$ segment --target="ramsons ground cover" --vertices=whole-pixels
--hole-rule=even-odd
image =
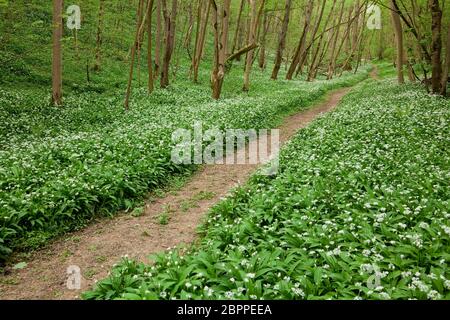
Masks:
[[[65,107],[58,109],[48,106],[48,93],[27,89],[0,89],[0,259],[5,258],[15,247],[37,247],[53,236],[82,226],[96,215],[114,213],[121,209],[130,207],[153,187],[163,184],[170,175],[190,171],[192,167],[173,164],[170,160],[170,152],[172,148],[171,133],[178,128],[191,128],[195,121],[203,121],[204,127],[235,128],[271,128],[283,114],[304,108],[333,88],[351,85],[368,77],[366,70],[331,81],[319,81],[314,84],[297,81],[269,81],[267,75],[255,71],[251,93],[247,95],[241,92],[242,79],[238,69],[228,74],[223,100],[216,102],[210,98],[210,91],[206,85],[193,85],[187,80],[179,81],[170,90],[158,90],[149,98],[144,89],[136,90],[130,112],[123,112],[123,92],[112,95],[99,95],[91,93],[72,93],[65,96]]]
[[[419,87],[413,85],[399,86],[388,80],[381,83],[372,82],[360,86],[344,99],[338,110],[321,118],[300,133],[282,150],[280,174],[273,178],[255,176],[246,187],[240,188],[213,209],[204,228],[206,233],[200,244],[190,249],[169,251],[153,257],[154,263],[148,265],[125,259],[113,269],[110,276],[83,296],[88,299],[450,299],[450,184],[450,108],[449,100],[428,95]]]

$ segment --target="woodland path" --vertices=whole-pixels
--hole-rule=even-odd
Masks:
[[[94,222],[82,230],[68,234],[50,243],[44,248],[31,254],[27,260],[27,266],[21,270],[8,270],[7,275],[0,275],[0,299],[79,299],[80,293],[92,287],[96,281],[105,278],[113,265],[125,256],[147,262],[147,257],[151,254],[159,252],[184,244],[192,244],[198,237],[197,228],[205,217],[209,209],[239,185],[244,184],[257,167],[256,165],[204,165],[190,177],[188,181],[178,190],[174,190],[146,205],[144,213],[138,217],[127,214],[120,214],[111,219],[107,218]],[[287,141],[300,129],[305,127],[317,117],[334,109],[350,88],[344,88],[329,93],[325,100],[306,110],[285,118],[280,128],[280,141],[282,145]],[[72,265],[80,266],[82,275],[81,290],[69,290],[66,286],[67,275],[65,270]],[[169,219],[167,224],[161,224],[160,217],[163,212]],[[376,79],[376,70],[370,75]]]

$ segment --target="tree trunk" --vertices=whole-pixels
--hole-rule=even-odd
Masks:
[[[313,58],[310,65],[307,81],[312,81],[315,76],[316,72],[316,68],[318,67],[317,59],[320,52],[321,47],[324,37],[325,39],[325,34],[323,34],[319,39],[319,41],[317,45],[316,50],[313,56]],[[331,20],[332,15],[330,14],[325,21],[324,30],[327,30],[329,23]],[[336,0],[333,0],[331,11],[332,12],[334,12],[334,9],[336,4]]]
[[[96,71],[100,71],[101,67],[101,51],[102,37],[102,33],[104,10],[104,0],[100,0],[99,3],[98,24],[97,28],[96,41],[96,61],[94,66],[94,70]]]
[[[196,24],[195,35],[194,50],[191,57],[191,65],[189,73],[189,77],[191,77],[196,63],[196,60],[198,45],[200,37],[200,26],[201,26],[203,10],[202,11],[203,6],[203,2],[202,0],[198,0],[197,9],[197,15]]]
[[[399,16],[399,17],[405,24],[408,29],[414,36],[417,40],[417,43],[421,50],[423,56],[427,63],[431,63],[431,57],[427,47],[426,41],[422,41],[424,40],[420,32],[410,20],[406,18],[405,14],[402,11],[398,5],[396,0],[391,0],[391,9],[395,11]],[[412,3],[414,4],[414,0]],[[412,7],[416,7],[415,5]]]
[[[194,24],[193,3],[190,3],[189,6],[189,24],[184,41],[184,47],[187,49],[189,49],[191,44],[192,38],[192,32],[194,25]]]
[[[432,49],[431,53],[432,63],[432,78],[431,80],[432,92],[436,94],[440,94],[441,90],[442,72],[441,55],[442,47],[441,30],[442,16],[442,12],[439,4],[439,0],[429,0],[429,3],[432,16],[432,43],[431,45]]]
[[[391,0],[391,12],[392,20],[394,28],[395,35],[397,48],[397,57],[396,61],[398,84],[404,84],[403,65],[403,32],[401,23],[400,18],[394,6],[394,2],[395,1]]]
[[[53,0],[53,28],[52,69],[52,101],[53,105],[58,106],[62,106],[62,52],[61,43],[63,31],[63,0]]]
[[[222,87],[225,74],[225,64],[227,56],[228,46],[229,18],[231,0],[223,0],[223,3],[219,8],[214,0],[210,0],[213,11],[214,43],[214,67],[211,75],[212,95],[213,99],[219,99],[221,94]]]
[[[234,37],[232,50],[231,53],[233,54],[237,50],[238,40],[240,32],[241,20],[243,10],[245,3],[246,0],[241,0],[238,16],[236,24],[236,28]]]
[[[159,76],[161,63],[161,54],[162,32],[162,27],[161,6],[161,1],[164,1],[162,0],[156,0],[156,19],[157,27],[156,25],[155,52],[155,63],[154,78],[156,78]]]
[[[330,59],[328,67],[327,79],[329,80],[332,78],[335,71],[336,65],[336,61],[338,57],[338,55],[336,55],[336,47],[338,39],[340,34],[341,24],[343,19],[344,11],[345,0],[342,0],[341,8],[340,10],[338,22],[337,29],[334,34],[330,55]]]
[[[141,21],[141,11],[143,11],[143,7],[139,3],[137,13],[137,20],[143,22],[139,25],[137,25],[136,30],[134,42],[131,48],[131,56],[129,76],[128,81],[126,93],[125,102],[124,104],[125,110],[129,110],[129,102],[131,94],[132,83],[133,77],[134,65],[136,56],[136,52],[138,47],[139,40],[141,36],[147,16],[147,13],[145,16]]]
[[[279,38],[277,50],[276,54],[275,63],[271,77],[271,79],[275,80],[278,78],[278,74],[281,66],[283,54],[285,49],[286,41],[286,36],[288,28],[291,8],[292,1],[290,0],[286,0],[285,11],[285,13],[282,25],[282,29]]]
[[[326,5],[327,0],[323,0],[322,5],[316,8],[319,10],[317,12],[318,16],[314,24],[315,25],[313,33],[312,33],[310,42],[306,49],[304,50],[303,54],[300,59],[300,61],[297,67],[297,71],[296,74],[298,77],[298,74],[302,71],[303,67],[307,60],[308,56],[308,54],[316,39],[317,31],[318,33],[323,16]]]
[[[264,70],[266,63],[265,59],[266,51],[266,36],[268,31],[269,23],[267,12],[265,10],[262,25],[262,33],[260,47],[260,52],[258,60],[259,67]]]
[[[137,71],[138,83],[138,87],[142,86],[141,85],[141,56],[142,38],[140,33],[139,36],[137,44]],[[139,0],[140,10],[139,9],[140,14],[138,22],[138,27],[139,29],[141,25],[143,20],[144,8],[144,0]]]
[[[172,0],[171,14],[168,12],[166,0],[162,0],[162,5],[163,13],[165,24],[165,32],[166,38],[165,51],[162,68],[161,77],[161,88],[167,88],[169,84],[169,75],[170,64],[174,48],[175,40],[175,32],[176,24],[177,10],[178,0]]]
[[[206,7],[206,8],[203,12],[201,20],[201,25],[199,30],[199,34],[196,41],[195,52],[193,58],[193,63],[192,65],[194,77],[193,78],[194,83],[198,83],[198,76],[200,63],[203,55],[204,46],[206,37],[206,32],[208,24],[211,8],[211,3],[212,2],[208,1]],[[201,1],[201,5],[205,2]]]
[[[147,6],[148,28],[147,32],[148,32],[147,62],[148,68],[148,93],[150,94],[153,92],[154,88],[153,62],[152,55],[152,12],[154,4],[154,0],[149,0],[149,2]]]
[[[264,0],[262,0],[261,7],[258,13],[256,5],[256,0],[250,0],[250,15],[251,13],[250,21],[250,25],[247,44],[252,44],[256,42],[256,37],[259,17],[259,13],[261,12],[264,5]],[[254,50],[250,50],[247,54],[246,65],[245,67],[243,91],[249,91],[250,85],[250,75],[252,67],[254,54]],[[292,0],[287,0],[290,1]]]
[[[365,34],[365,24],[367,9],[368,4],[366,3],[362,5],[364,8],[360,28],[359,26],[360,33],[358,38],[356,56],[356,65],[354,69],[355,74],[358,70],[361,63],[362,57],[363,49],[362,45]]]
[[[377,55],[380,61],[384,59],[385,42],[383,28],[379,30],[378,29],[379,35],[378,53]]]
[[[305,19],[300,39],[295,51],[294,55],[293,60],[288,70],[286,77],[287,80],[292,80],[293,75],[299,63],[301,58],[304,54],[307,36],[310,28],[312,12],[314,3],[313,0],[309,0],[307,6],[305,15]]]
[[[442,74],[441,93],[444,97],[447,93],[447,85],[449,77],[450,67],[450,25],[449,23],[447,34],[446,53],[446,59],[443,70]]]

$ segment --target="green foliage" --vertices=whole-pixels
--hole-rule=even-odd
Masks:
[[[249,183],[212,209],[206,226],[207,234],[200,244],[187,253],[174,250],[154,256],[152,266],[124,259],[112,272],[110,276],[84,295],[85,299],[369,299],[450,299],[450,231],[449,218],[450,180],[449,145],[450,127],[449,100],[428,95],[417,85],[395,86],[391,80],[380,83],[371,82],[361,86],[345,98],[336,111],[323,117],[298,133],[281,153],[279,174],[275,177],[254,176]]]
[[[64,107],[57,109],[48,105],[46,92],[35,89],[0,89],[0,189],[5,191],[0,194],[0,248],[3,258],[13,247],[36,248],[56,235],[82,227],[90,220],[99,215],[110,215],[121,209],[129,209],[136,205],[148,191],[163,185],[173,175],[190,172],[195,167],[175,164],[171,161],[171,151],[174,144],[171,139],[172,132],[180,128],[193,129],[194,121],[202,121],[204,129],[213,128],[268,128],[280,120],[282,115],[305,107],[331,89],[355,83],[367,77],[367,70],[356,75],[348,74],[331,82],[319,81],[313,84],[296,81],[286,81],[272,82],[266,73],[255,72],[252,93],[244,94],[241,90],[241,71],[236,68],[227,78],[224,90],[224,99],[218,102],[211,99],[209,90],[185,80],[177,80],[176,85],[166,90],[157,89],[150,97],[143,88],[136,90],[128,112],[123,111],[122,91],[101,95],[90,92],[66,94]],[[202,70],[202,79],[208,78],[208,70]]]

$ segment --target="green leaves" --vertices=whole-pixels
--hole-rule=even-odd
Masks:
[[[134,293],[145,287],[148,292],[138,297],[145,298],[150,293],[160,298],[207,299],[447,299],[450,291],[450,272],[446,266],[450,263],[449,188],[450,167],[448,162],[450,127],[449,104],[447,100],[429,96],[414,86],[396,87],[388,81],[374,86],[370,84],[360,86],[347,96],[336,111],[316,121],[300,132],[282,152],[280,160],[281,172],[273,179],[252,178],[248,185],[236,190],[234,194],[214,207],[205,226],[206,236],[193,251],[180,256],[174,251],[160,255],[153,266],[140,265],[141,270],[133,274],[140,280],[133,284]],[[101,284],[94,291],[98,298],[109,299]],[[123,275],[114,272],[110,279],[124,279]],[[131,290],[118,290],[114,297]]]
[[[325,91],[335,87],[357,82],[367,76],[367,72],[346,75],[330,82],[304,83],[299,81],[273,83],[265,74],[255,75],[255,88],[250,95],[241,93],[241,72],[237,70],[228,76],[223,100],[218,102],[212,100],[208,91],[188,81],[180,80],[171,90],[157,90],[149,97],[145,90],[136,90],[131,112],[124,113],[121,99],[122,91],[101,95],[90,92],[78,92],[65,95],[65,107],[56,110],[47,105],[47,92],[35,89],[17,89],[0,90],[0,187],[2,191],[0,195],[0,260],[20,243],[26,248],[31,242],[34,248],[38,242],[28,238],[34,231],[45,232],[54,236],[81,227],[96,214],[111,215],[122,209],[132,210],[149,190],[162,185],[174,174],[189,173],[194,167],[187,165],[176,165],[171,162],[172,132],[179,128],[191,128],[195,121],[202,121],[206,130],[213,127],[223,128],[270,128],[275,126],[281,115],[307,107],[307,102],[319,98]],[[208,193],[198,194],[199,200],[206,200],[214,196]],[[247,234],[254,232],[252,223],[242,227]],[[270,222],[274,216],[269,212],[266,218]],[[166,224],[168,220],[163,214],[161,222]],[[132,214],[140,215],[139,209]]]

